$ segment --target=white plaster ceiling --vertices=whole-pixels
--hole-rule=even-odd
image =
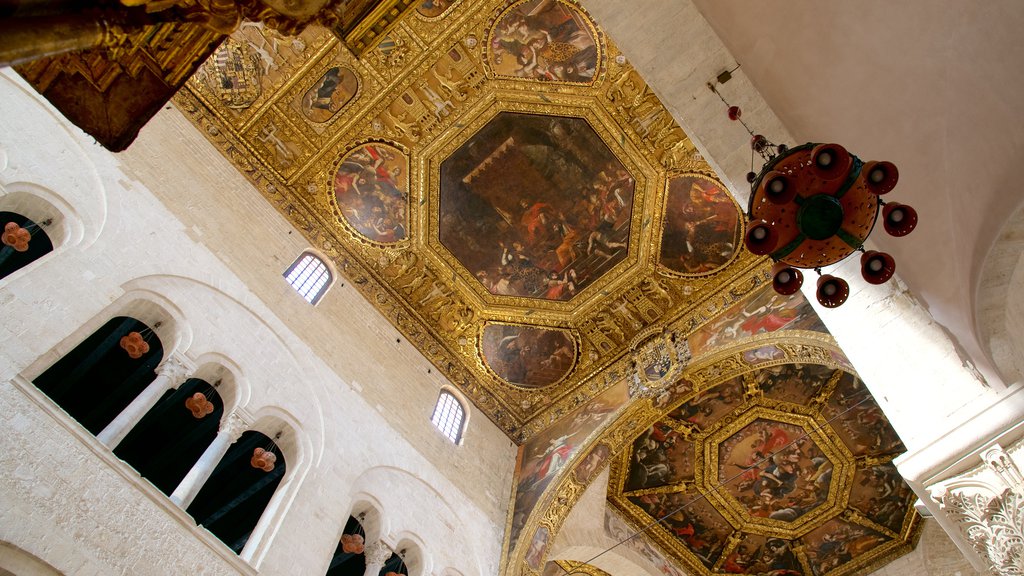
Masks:
[[[736,0],[693,0],[767,102],[798,141],[837,141],[864,159],[889,159],[900,169],[900,182],[890,198],[913,205],[922,219],[914,234],[898,240],[879,232],[872,239],[897,259],[899,275],[976,361],[987,377],[992,375],[975,327],[976,301],[984,259],[1006,220],[1024,203],[1024,189],[1018,176],[1024,160],[1024,2],[1017,0],[936,0],[843,2]],[[755,127],[759,118],[750,114],[744,118]]]

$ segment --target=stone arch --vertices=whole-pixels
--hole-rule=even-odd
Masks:
[[[173,352],[186,350],[191,342],[191,329],[178,308],[166,298],[154,293],[132,292],[126,294],[96,314],[41,356],[21,373],[27,380],[33,380],[53,364],[77,346],[109,320],[119,316],[131,317],[149,326],[161,341],[165,359]]]
[[[1011,384],[1024,379],[1024,206],[1021,206],[1005,223],[999,235],[989,250],[983,263],[976,287],[975,312],[975,327],[984,353],[990,357],[1005,382]]]
[[[0,573],[21,576],[62,576],[61,572],[40,558],[6,541],[0,541]]]
[[[267,406],[260,409],[255,415],[255,420],[249,430],[260,432],[273,440],[280,450],[286,463],[286,472],[260,517],[241,553],[240,557],[258,566],[268,551],[291,505],[306,474],[311,466],[311,460],[307,455],[313,450],[308,435],[304,433],[301,425],[295,417],[282,408],[274,406]]]
[[[21,214],[38,223],[51,219],[51,224],[45,227],[45,231],[53,244],[55,253],[75,246],[82,242],[85,232],[85,228],[81,217],[77,210],[63,198],[45,187],[28,182],[16,182],[0,186],[0,211],[9,211]]]
[[[19,84],[12,78],[0,74],[0,100],[31,100],[40,104],[35,108],[21,107],[18,114],[6,114],[0,117],[0,133],[34,134],[31,140],[20,143],[18,148],[5,150],[8,160],[6,169],[0,171],[0,184],[7,186],[14,182],[13,189],[33,186],[50,191],[49,195],[63,199],[83,224],[83,236],[79,244],[82,248],[91,245],[100,235],[107,219],[108,211],[106,191],[96,163],[75,134],[71,132],[66,121],[44,102],[40,95]],[[52,170],[50,166],[39,162],[39,158],[51,158],[56,150],[61,152],[60,164],[66,166],[76,166],[75,170]]]
[[[212,384],[220,379],[221,385],[216,389],[224,402],[225,412],[229,413],[239,407],[247,405],[252,395],[251,384],[243,375],[240,367],[233,360],[222,354],[214,352],[200,354],[195,363],[197,367],[194,375]]]
[[[217,278],[200,279],[175,275],[154,275],[137,278],[124,284],[125,290],[155,294],[181,303],[182,316],[189,319],[188,346],[179,348],[185,350],[193,346],[202,325],[202,348],[237,365],[238,373],[244,377],[246,397],[238,405],[261,418],[264,413],[280,419],[301,433],[303,450],[289,456],[289,466],[299,466],[298,458],[304,459],[303,468],[313,465],[323,457],[324,443],[323,406],[319,396],[323,391],[307,383],[310,379],[297,376],[315,374],[320,371],[308,354],[297,352],[296,347],[301,345],[297,338],[275,323],[276,318],[264,311],[257,311],[261,303],[240,300],[225,288],[217,287]],[[283,398],[253,400],[256,392],[274,390],[281,388],[271,379],[286,376],[294,379],[295,386],[306,385],[305,390]],[[232,334],[245,336],[226,335],[218,340],[205,337],[212,326],[219,330],[221,325],[200,317],[211,309],[219,311],[218,318],[232,318]],[[235,346],[239,341],[258,345],[262,354],[250,355],[251,346]],[[292,412],[304,408],[310,411],[299,418]],[[274,350],[273,360],[258,364],[268,357],[267,350]],[[285,406],[292,397],[297,402],[293,405]],[[238,291],[248,295],[240,284]],[[196,337],[192,337],[192,330],[198,331]]]
[[[397,536],[396,543],[393,547],[394,551],[399,554],[406,566],[409,576],[424,576],[432,573],[432,566],[430,562],[431,558],[424,553],[425,548],[421,539],[416,535],[410,532],[402,531]]]
[[[378,465],[363,471],[351,484],[355,500],[375,502],[382,515],[380,538],[397,550],[401,549],[396,543],[407,541],[418,545],[419,555],[415,563],[406,562],[410,567],[410,574],[431,574],[437,565],[458,566],[462,573],[472,576],[485,573],[483,559],[476,556],[474,549],[458,538],[451,539],[451,535],[465,534],[463,518],[444,493],[412,472],[396,466]],[[409,502],[430,502],[430,508],[410,506]],[[367,528],[368,540],[372,532]],[[353,511],[359,510],[355,505]]]
[[[372,542],[378,540],[389,531],[386,525],[380,502],[371,495],[363,493],[354,494],[350,516],[358,518],[364,530],[366,542]],[[344,526],[344,522],[339,527],[339,539]]]

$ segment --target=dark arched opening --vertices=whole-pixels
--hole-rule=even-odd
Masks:
[[[365,531],[357,518],[350,516],[338,545],[333,555],[325,576],[362,576],[365,572]]]
[[[215,438],[224,409],[223,403],[214,386],[201,379],[191,378],[184,383],[176,390],[169,390],[114,450],[115,454],[133,467],[163,493],[170,495]],[[194,412],[186,403],[195,406],[195,394],[201,394],[203,399],[212,405],[212,412],[201,410]]]
[[[34,380],[36,386],[93,434],[97,434],[140,394],[156,377],[154,370],[163,357],[163,350],[159,339],[148,325],[129,317],[114,317]],[[135,359],[120,344],[122,339],[132,333],[138,333],[150,348]]]
[[[3,242],[0,246],[0,278],[4,278],[15,271],[27,265],[53,250],[52,241],[43,229],[43,226],[20,214],[10,212],[0,211],[0,232],[3,236]],[[41,223],[45,226],[49,221]]]
[[[0,232],[3,236],[3,242],[0,246],[0,278],[4,278],[15,271],[23,268],[48,253],[53,251],[53,245],[42,226],[48,224],[49,220],[44,221],[41,226],[30,218],[14,212],[0,212]]]
[[[285,458],[272,440],[260,432],[248,431],[243,434],[236,443],[232,445],[187,510],[199,525],[203,526],[216,536],[236,553],[240,553],[272,497],[286,471]],[[253,464],[253,456],[257,448],[273,453],[275,459],[271,470],[256,468]]]

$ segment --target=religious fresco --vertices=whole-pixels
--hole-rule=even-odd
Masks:
[[[767,398],[798,404],[804,404],[825,387],[837,371],[825,365],[805,364],[786,364],[767,367],[756,372],[753,377],[760,392]],[[838,377],[843,380],[851,380],[855,378],[852,374],[844,372]]]
[[[343,157],[334,175],[333,184],[337,209],[344,221],[365,238],[379,243],[394,243],[406,238],[409,164],[406,155],[394,147],[384,144],[367,144],[354,149]]]
[[[719,459],[718,480],[726,492],[743,505],[752,516],[792,522],[827,500],[831,485],[833,464],[801,427],[777,421],[758,419],[741,430],[719,445]]]
[[[509,540],[509,551],[514,549],[520,533],[531,512],[550,483],[562,468],[575,457],[587,438],[610,419],[612,415],[628,401],[626,382],[620,382],[588,404],[579,408],[533,438],[520,449],[516,473],[517,482],[513,501]]]
[[[814,574],[818,576],[834,571],[839,572],[841,568],[857,557],[862,556],[881,544],[888,542],[890,538],[871,528],[842,519],[836,518],[810,533],[804,538],[806,554]]]
[[[687,428],[694,426],[704,427],[720,418],[727,413],[732,411],[736,405],[743,401],[743,383],[741,378],[735,378],[709,390],[700,392],[691,399],[669,412],[668,416],[677,422],[684,422]]]
[[[707,567],[712,567],[720,556],[725,539],[732,533],[732,529],[721,513],[696,490],[663,494],[653,493],[630,497],[631,501],[653,518],[662,519],[661,524],[665,530],[680,542]]]
[[[573,471],[573,475],[578,482],[583,485],[588,485],[600,470],[602,470],[611,455],[611,448],[606,444],[599,444],[587,454]]]
[[[508,113],[500,113],[441,164],[440,241],[492,294],[521,296],[560,301],[569,299],[626,257],[635,181],[584,119]]]
[[[318,79],[314,85],[302,95],[300,108],[304,116],[312,122],[322,123],[331,119],[356,95],[359,85],[357,76],[351,69],[341,66],[332,66]]]
[[[498,376],[509,383],[526,387],[543,387],[554,383],[563,378],[572,367],[576,357],[575,344],[570,336],[566,332],[559,330],[550,330],[519,325],[497,324],[491,323],[484,327],[482,339],[482,354],[489,368]]]
[[[879,406],[861,380],[853,377],[842,380],[827,404],[825,412],[832,421],[832,425],[849,449],[857,456],[868,455],[874,456],[900,453],[905,451],[905,447]]]
[[[692,445],[684,440],[683,435],[664,422],[658,422],[645,432],[634,442],[631,473],[626,485],[626,490],[639,490],[676,484],[683,480],[692,480],[694,471]]]
[[[538,569],[546,553],[549,544],[550,532],[547,527],[541,526],[534,534],[526,553],[525,560],[527,565],[534,569]]]
[[[854,574],[889,553],[906,551],[919,519],[913,507],[914,495],[890,461],[898,452],[872,452],[877,442],[865,447],[864,437],[843,434],[844,418],[856,420],[854,404],[870,415],[874,400],[862,395],[858,377],[841,369],[802,361],[755,369],[693,394],[643,432],[612,463],[608,501],[639,527],[647,527],[647,536],[683,560],[694,575],[772,573],[809,576]],[[871,421],[872,437],[888,439],[896,437],[887,421]],[[804,549],[810,564],[799,558]],[[844,549],[836,543],[851,541]]]
[[[599,48],[593,25],[585,15],[573,5],[559,0],[527,0],[514,5],[500,15],[489,37],[488,63],[497,75],[537,80],[589,84],[596,79],[599,63]]]
[[[712,273],[729,263],[738,254],[742,232],[742,212],[724,185],[707,176],[695,173],[675,176],[669,180],[665,214],[664,231],[662,235],[659,263],[670,271],[686,275],[698,275]]]
[[[615,513],[612,508],[605,508],[604,522],[604,530],[606,535],[626,548],[638,554],[657,569],[659,574],[666,576],[687,576],[685,572],[680,569],[667,559],[662,552],[650,544],[646,538],[634,537],[635,530]]]
[[[692,334],[688,340],[693,357],[697,358],[711,349],[720,347],[736,340],[760,334],[771,333],[783,330],[803,330],[826,332],[824,325],[811,306],[799,292],[791,296],[782,296],[775,292],[770,283],[752,295],[734,305],[715,319]]]
[[[903,508],[906,502],[917,498],[902,480],[894,464],[890,462],[860,469],[855,476],[850,498],[850,505],[871,521],[894,532],[899,532],[905,520]]]

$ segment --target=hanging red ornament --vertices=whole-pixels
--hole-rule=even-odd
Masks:
[[[728,116],[730,120],[736,121],[741,117],[742,113],[740,107],[736,106],[730,106],[728,109]]]
[[[124,349],[132,359],[138,359],[149,351],[150,347],[139,332],[133,331],[120,339],[120,347]]]
[[[341,538],[342,548],[345,553],[356,554],[362,554],[365,548],[363,536],[358,534],[343,534]]]
[[[276,461],[276,456],[273,452],[260,448],[256,448],[250,462],[253,467],[268,472],[272,471],[275,467],[274,464]]]
[[[2,236],[2,243],[10,247],[19,252],[24,252],[28,250],[31,235],[29,231],[14,222],[9,222],[5,224]]]
[[[185,401],[185,405],[191,412],[193,417],[197,419],[201,419],[210,414],[214,411],[214,406],[202,392],[197,392]]]

